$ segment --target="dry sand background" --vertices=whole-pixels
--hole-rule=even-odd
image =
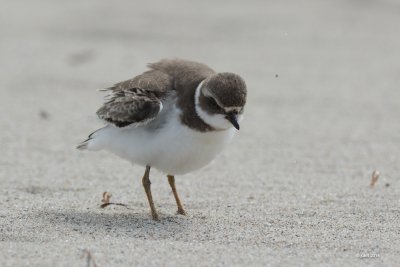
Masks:
[[[400,212],[399,208],[400,106],[400,3],[394,0],[270,1],[165,1],[151,2],[91,0],[87,1],[39,1],[1,0],[0,5],[0,147],[0,266],[87,266],[82,256],[84,248],[90,250],[99,266],[175,266],[348,265],[400,266]],[[199,171],[177,178],[178,189],[189,213],[187,217],[174,215],[176,208],[166,178],[154,171],[152,177],[154,198],[162,218],[161,222],[152,222],[140,179],[144,170],[107,153],[81,153],[73,147],[101,124],[93,114],[102,100],[102,94],[94,91],[144,71],[146,63],[173,56],[205,62],[217,70],[237,72],[247,80],[249,91],[248,106],[242,128],[230,147],[210,165]],[[112,192],[114,201],[128,204],[130,209],[113,205],[102,211],[99,207],[102,191]],[[370,176],[375,168],[382,173],[375,188],[369,188]]]

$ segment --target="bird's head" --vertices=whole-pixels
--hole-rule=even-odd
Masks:
[[[197,113],[202,120],[217,130],[224,130],[234,126],[238,131],[240,127],[239,123],[242,117],[244,107],[246,100],[247,91],[245,82],[239,75],[231,73],[218,73],[209,77],[202,82],[197,89],[195,98],[196,110]]]

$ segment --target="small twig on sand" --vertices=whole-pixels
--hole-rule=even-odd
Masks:
[[[84,249],[83,252],[83,256],[81,257],[86,257],[87,267],[93,266],[91,267],[97,267],[97,264],[96,264],[94,259],[91,253],[88,249]]]
[[[109,203],[112,196],[111,193],[107,192],[103,192],[103,199],[100,201],[106,204]]]
[[[379,172],[380,171],[374,170],[372,174],[371,180],[370,187],[374,187],[379,178],[380,174]]]
[[[103,195],[103,199],[100,201],[104,203],[99,206],[102,208],[104,208],[108,206],[109,205],[114,205],[123,206],[127,208],[128,210],[129,208],[126,204],[120,203],[114,203],[110,202],[111,196],[112,196],[111,193],[107,192],[104,192]]]

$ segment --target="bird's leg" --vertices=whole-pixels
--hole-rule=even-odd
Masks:
[[[173,175],[167,175],[169,184],[170,184],[171,188],[175,198],[178,209],[177,213],[182,215],[186,215],[186,213],[181,202],[176,189],[175,184],[175,179]]]
[[[152,197],[151,190],[151,183],[149,177],[150,170],[150,166],[146,166],[146,168],[142,181],[148,200],[151,210],[153,220],[158,220],[158,215],[156,211]]]

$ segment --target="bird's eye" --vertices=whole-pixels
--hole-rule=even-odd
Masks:
[[[208,101],[209,106],[215,109],[219,109],[219,107],[214,98],[210,97],[209,96]]]

